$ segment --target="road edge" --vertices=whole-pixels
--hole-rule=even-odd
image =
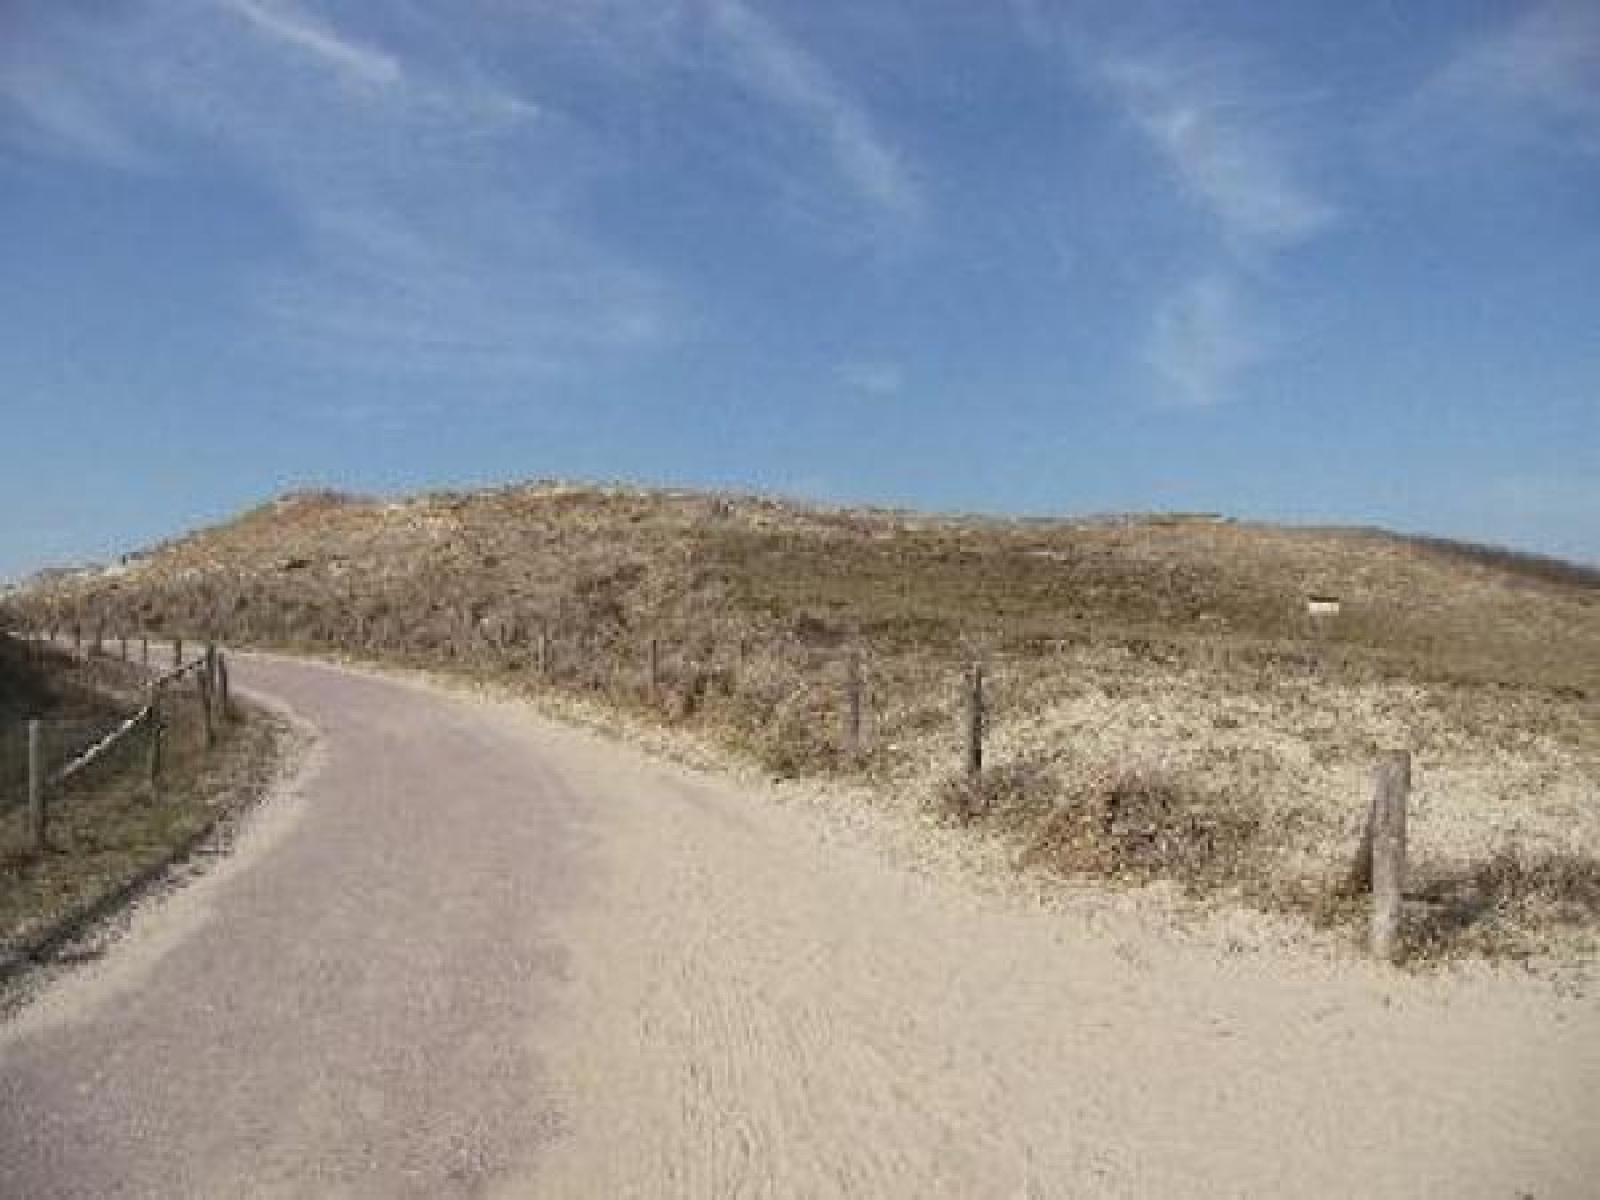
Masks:
[[[127,878],[81,903],[22,941],[0,952],[0,1022],[27,1004],[34,989],[27,985],[28,976],[62,966],[50,956],[74,942],[109,929],[115,920],[130,913],[139,903],[195,882],[230,853],[257,811],[293,789],[315,765],[320,734],[314,725],[279,698],[250,688],[238,688],[235,695],[258,706],[282,726],[275,758],[262,781],[233,786],[227,797],[200,827]],[[202,863],[207,863],[201,870],[187,869]]]

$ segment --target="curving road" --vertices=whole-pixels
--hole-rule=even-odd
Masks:
[[[171,897],[102,967],[68,979],[26,1013],[0,1049],[0,1196],[341,1194],[432,1196],[462,1191],[535,1158],[556,1127],[523,1035],[546,1010],[561,958],[551,927],[569,898],[585,838],[585,812],[529,741],[487,723],[472,709],[407,687],[320,666],[256,659],[236,668],[241,683],[284,700],[321,732],[322,749],[298,796],[278,799],[222,870]]]
[[[941,854],[960,844],[791,793],[787,805],[665,766],[506,706],[288,659],[245,659],[239,681],[285,702],[320,731],[319,745],[295,788],[263,805],[233,854],[191,884],[148,906],[102,960],[65,975],[0,1032],[0,1196],[573,1196],[1588,1195],[1600,1173],[1600,1010],[1593,998],[1514,971],[1416,979],[1298,943],[1277,924],[1232,917],[1171,929],[1134,906],[1087,895],[1054,910],[960,884]]]

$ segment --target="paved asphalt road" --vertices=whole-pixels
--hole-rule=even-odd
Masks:
[[[1061,908],[976,889],[960,869],[969,841],[801,789],[763,797],[750,785],[651,765],[616,744],[535,719],[530,712],[304,663],[247,658],[235,677],[288,702],[322,735],[298,787],[262,806],[232,855],[144,911],[103,959],[64,974],[0,1031],[0,1200],[37,1196],[976,1197],[1177,1196],[1590,1197],[1600,1176],[1600,1009],[1592,989],[1520,969],[1398,972],[1241,909],[1175,922],[1112,891],[1059,899]]]
[[[259,659],[244,666],[241,682],[282,698],[321,730],[320,761],[294,798],[278,801],[220,870],[170,898],[106,962],[63,980],[0,1036],[0,1196],[440,1195],[473,1192],[494,1174],[528,1169],[555,1128],[527,1042],[563,964],[548,935],[585,842],[583,811],[525,739],[483,721],[467,707],[404,686],[311,665]]]

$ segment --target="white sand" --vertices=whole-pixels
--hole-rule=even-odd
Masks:
[[[571,1121],[536,1175],[504,1182],[500,1194],[567,1196],[1077,1196],[1081,1195],[1590,1196],[1600,1180],[1600,1006],[1570,982],[1487,966],[1421,977],[1376,966],[1288,921],[1237,912],[1175,923],[1145,896],[1063,892],[1030,904],[1019,887],[979,886],[954,858],[955,842],[896,827],[893,817],[839,819],[842,809],[658,764],[591,736],[533,724],[512,705],[485,710],[531,731],[572,790],[605,800],[593,832],[603,866],[563,924],[572,950],[560,1018],[529,1035]]]

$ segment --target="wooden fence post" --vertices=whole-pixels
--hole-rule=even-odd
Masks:
[[[218,651],[216,663],[220,714],[223,721],[231,720],[231,708],[229,674],[226,660],[224,654]]]
[[[147,635],[141,636],[141,666],[148,668],[149,664],[149,639]]]
[[[542,625],[538,636],[538,667],[541,678],[548,680],[551,674],[551,647],[548,626]]]
[[[80,623],[74,623],[72,628],[73,638],[73,651],[75,655],[81,654],[82,648],[82,628]]]
[[[208,642],[204,651],[204,670],[207,676],[207,695],[213,710],[214,724],[220,714],[219,693],[218,652],[214,642]]]
[[[36,854],[43,854],[47,847],[47,815],[45,785],[45,765],[42,738],[42,722],[38,719],[29,719],[27,728],[29,842],[32,850]]]
[[[125,632],[119,635],[119,655],[121,660],[125,662],[129,660],[129,655],[128,638]]]
[[[659,701],[660,681],[659,640],[653,637],[649,639],[648,648],[649,699],[653,705]]]
[[[1365,894],[1370,890],[1372,883],[1372,853],[1377,804],[1377,791],[1375,787],[1368,799],[1368,805],[1358,840],[1358,844],[1340,894],[1353,897]]]
[[[104,652],[104,628],[103,623],[97,622],[95,627],[93,640],[91,650],[91,654],[95,656],[101,656]]]
[[[215,731],[213,715],[211,676],[208,663],[195,672],[195,676],[199,697],[203,723],[204,745],[208,750],[215,744]]]
[[[162,745],[164,730],[164,722],[162,710],[162,685],[158,682],[151,682],[150,687],[150,737],[147,767],[148,771],[148,779],[153,799],[158,782],[162,765]]]
[[[853,757],[859,754],[861,746],[862,686],[861,664],[859,651],[851,650],[847,660],[846,688],[843,739],[843,745],[846,755]]]
[[[174,668],[182,665],[183,640],[181,636],[174,636],[173,643],[173,664]]]
[[[1402,909],[1406,870],[1406,826],[1411,760],[1409,751],[1390,751],[1375,774],[1371,858],[1372,905],[1369,935],[1371,954],[1385,961],[1394,962],[1402,952]]]
[[[966,772],[969,778],[975,780],[981,775],[983,759],[983,740],[985,719],[983,685],[983,669],[981,663],[973,662],[967,682],[966,707]]]

